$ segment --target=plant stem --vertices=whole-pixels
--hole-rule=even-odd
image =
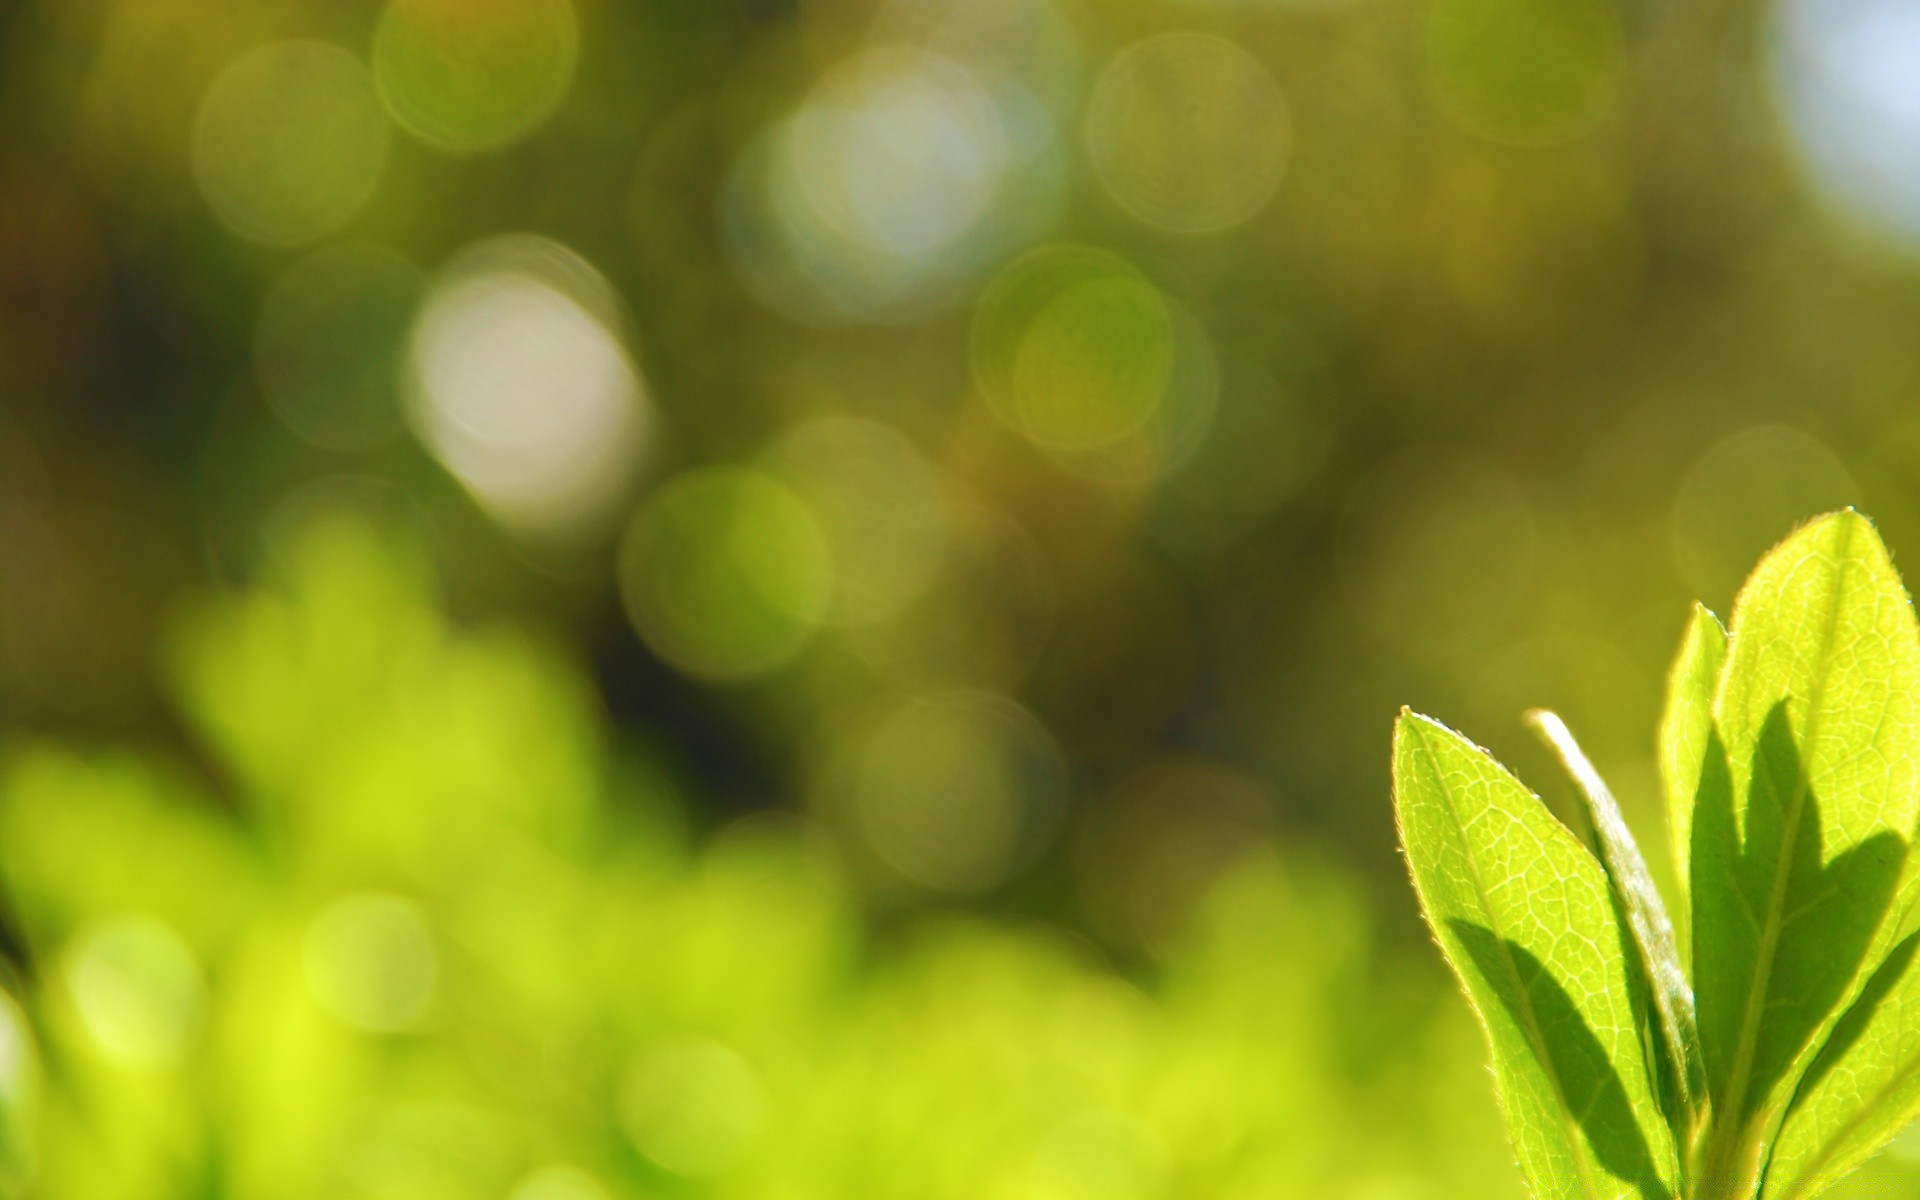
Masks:
[[[1755,1120],[1723,1137],[1710,1138],[1691,1176],[1691,1193],[1687,1200],[1753,1200],[1758,1194],[1764,1166],[1766,1139],[1763,1135],[1762,1122]]]

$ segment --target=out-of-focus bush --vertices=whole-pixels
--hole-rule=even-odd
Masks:
[[[1120,971],[1090,944],[1023,922],[929,913],[881,930],[859,916],[829,840],[800,818],[752,816],[690,839],[673,784],[651,758],[611,744],[590,689],[565,650],[504,627],[449,622],[417,555],[356,525],[326,522],[295,544],[260,586],[200,604],[177,637],[172,682],[201,756],[82,750],[36,741],[10,747],[0,797],[0,874],[28,968],[1,1025],[0,1138],[11,1193],[66,1198],[148,1195],[587,1198],[605,1196],[1137,1197],[1306,1195],[1371,1198],[1516,1194],[1469,1030],[1424,958],[1378,949],[1363,894],[1341,873],[1252,852],[1220,880],[1151,970]]]

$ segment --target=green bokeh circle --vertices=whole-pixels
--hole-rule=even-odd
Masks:
[[[380,93],[395,121],[423,141],[452,153],[476,153],[501,147],[529,133],[552,113],[565,93],[577,60],[579,31],[570,0],[390,0],[374,33],[373,66]]]
[[[827,539],[814,513],[793,490],[760,472],[739,468],[709,468],[688,472],[664,486],[636,517],[623,546],[620,566],[621,594],[636,629],[657,654],[689,674],[718,681],[749,678],[774,670],[798,654],[826,618],[832,596],[833,570]]]

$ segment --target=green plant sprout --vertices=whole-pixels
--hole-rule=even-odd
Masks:
[[[1393,770],[1400,837],[1422,907],[1486,1034],[1502,1108],[1522,1172],[1542,1200],[1812,1200],[1877,1151],[1920,1113],[1919,863],[1908,854],[1920,812],[1920,632],[1911,602],[1872,523],[1850,509],[1811,520],[1766,555],[1737,595],[1729,630],[1697,605],[1670,677],[1657,747],[1691,963],[1616,802],[1557,716],[1537,711],[1528,718],[1568,768],[1583,798],[1587,837],[1577,836],[1485,751],[1430,718],[1403,711],[1395,729]]]

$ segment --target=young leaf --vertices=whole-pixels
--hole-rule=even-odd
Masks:
[[[1698,1058],[1693,994],[1678,955],[1673,925],[1637,844],[1612,793],[1579,746],[1562,720],[1549,710],[1531,710],[1526,717],[1559,756],[1581,791],[1598,845],[1601,860],[1616,899],[1626,918],[1637,967],[1649,990],[1668,1062],[1672,1063],[1683,1109],[1691,1106],[1697,1078]]]
[[[1676,1168],[1673,1140],[1655,1099],[1630,992],[1627,962],[1604,872],[1592,855],[1523,785],[1483,751],[1439,723],[1404,711],[1395,729],[1395,803],[1401,838],[1422,907],[1487,1033],[1499,1092],[1523,1171],[1540,1200],[1659,1200],[1671,1197]]]
[[[1920,695],[1910,684],[1920,673],[1920,638],[1910,604],[1875,530],[1850,510],[1817,519],[1797,531],[1762,560],[1738,597],[1692,820],[1690,862],[1699,1029],[1716,1130],[1699,1172],[1713,1196],[1751,1197],[1765,1167],[1766,1148],[1796,1083],[1829,1030],[1883,957],[1897,923],[1895,893],[1920,797]]]
[[[1727,636],[1715,616],[1703,606],[1695,605],[1680,651],[1669,672],[1666,702],[1658,733],[1659,763],[1668,814],[1672,862],[1683,900],[1687,891],[1694,806],[1712,733],[1712,702],[1727,650]]]
[[[1874,1153],[1920,1113],[1920,954],[1920,933],[1903,938],[1877,970],[1810,1067],[1779,1136],[1766,1177],[1765,1200],[1810,1200]]]

